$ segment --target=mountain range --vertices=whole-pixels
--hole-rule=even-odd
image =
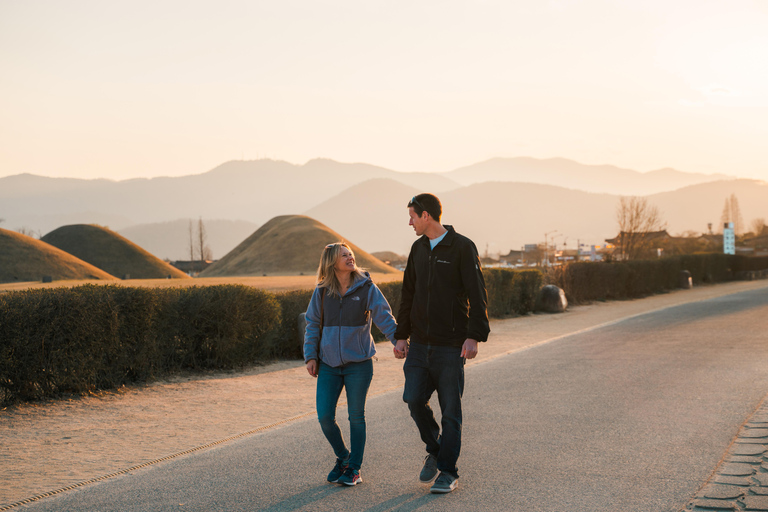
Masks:
[[[497,158],[444,173],[403,173],[367,164],[318,159],[299,165],[273,160],[229,161],[203,174],[123,181],[52,178],[23,174],[0,178],[0,218],[6,219],[3,228],[22,228],[42,235],[65,224],[92,223],[107,226],[161,258],[189,259],[189,219],[204,219],[214,258],[221,258],[257,228],[278,215],[305,214],[348,236],[366,251],[393,251],[406,254],[414,236],[409,231],[406,204],[414,194],[424,191],[436,192],[444,203],[444,221],[475,240],[481,251],[502,252],[544,240],[544,233],[557,230],[560,242],[574,248],[576,241],[596,244],[616,234],[615,210],[619,195],[644,195],[661,210],[671,232],[706,231],[709,222],[717,229],[726,196],[737,194],[746,224],[754,218],[768,218],[768,187],[763,182],[665,169],[644,173],[607,165],[591,166],[564,159]]]

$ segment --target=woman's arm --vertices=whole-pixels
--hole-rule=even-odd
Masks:
[[[304,345],[303,349],[304,355],[304,359],[309,371],[309,365],[310,361],[314,361],[316,370],[316,366],[319,354],[319,344],[321,336],[321,298],[322,293],[320,288],[316,288],[313,293],[305,315],[306,325],[304,336]],[[311,371],[310,375],[316,376],[316,371],[314,375]]]
[[[382,332],[393,345],[396,344],[395,332],[397,328],[397,324],[392,312],[390,305],[381,291],[374,283],[369,289],[368,306],[372,313],[372,321]]]

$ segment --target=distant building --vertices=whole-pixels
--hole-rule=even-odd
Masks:
[[[499,256],[499,261],[502,265],[507,266],[512,266],[521,265],[524,260],[524,252],[517,250],[510,250],[508,254]]]

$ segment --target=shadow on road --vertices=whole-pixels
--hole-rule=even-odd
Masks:
[[[414,511],[430,503],[436,499],[440,499],[440,496],[433,494],[419,495],[415,493],[410,493],[399,496],[386,501],[367,509],[366,512],[403,512]]]
[[[336,493],[345,491],[342,487],[327,485],[317,486],[295,495],[287,499],[268,508],[264,509],[265,512],[281,512],[300,509],[302,507],[312,502],[319,501]]]
[[[341,492],[350,492],[348,488],[332,485],[320,485],[307,490],[290,497],[263,510],[267,512],[283,512],[300,509],[311,503],[320,501]],[[404,512],[415,511],[442,497],[440,495],[415,493],[404,494],[367,508],[364,512]]]

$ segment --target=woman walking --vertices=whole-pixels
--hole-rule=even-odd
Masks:
[[[313,293],[306,315],[307,323],[304,346],[304,357],[308,373],[317,379],[316,404],[318,417],[322,430],[336,455],[336,464],[327,476],[328,481],[350,486],[362,483],[360,471],[366,439],[365,402],[373,374],[372,359],[376,351],[371,332],[372,321],[394,345],[396,325],[390,306],[380,290],[372,281],[369,274],[358,267],[351,249],[346,243],[334,243],[324,247],[317,274],[317,286]],[[343,387],[346,391],[350,428],[350,448],[346,445],[336,419],[336,407]]]

